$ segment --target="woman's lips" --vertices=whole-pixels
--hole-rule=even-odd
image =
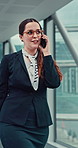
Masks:
[[[32,41],[34,44],[36,44],[40,41],[37,40]]]

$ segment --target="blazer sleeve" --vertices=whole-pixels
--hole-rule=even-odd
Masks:
[[[60,83],[60,79],[54,64],[54,62],[51,55],[47,56],[45,56],[43,57],[44,69],[44,73],[45,85],[49,88],[55,88],[59,87]]]
[[[0,111],[2,106],[2,105],[5,99],[8,92],[8,74],[9,76],[8,67],[7,56],[4,56],[0,64]]]

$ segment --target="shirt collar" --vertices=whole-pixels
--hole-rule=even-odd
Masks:
[[[38,55],[38,50],[34,56],[33,54],[33,56],[29,54],[26,50],[22,49],[22,52],[24,56],[31,58],[36,59]]]

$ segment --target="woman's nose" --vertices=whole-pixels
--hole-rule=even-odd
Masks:
[[[33,34],[33,37],[37,37],[37,33],[35,31]]]

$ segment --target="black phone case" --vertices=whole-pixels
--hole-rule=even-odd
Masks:
[[[41,42],[40,44],[44,49],[46,46],[46,39],[41,38]]]

